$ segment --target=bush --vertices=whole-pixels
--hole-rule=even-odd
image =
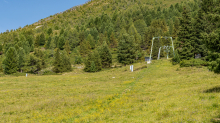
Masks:
[[[180,67],[191,67],[196,66],[197,67],[206,66],[209,64],[207,62],[200,59],[192,59],[190,60],[182,60],[180,63]]]
[[[215,61],[209,62],[208,66],[209,65],[208,69],[209,67],[209,70],[214,71],[216,73],[220,73],[220,58],[219,58]]]
[[[45,70],[42,75],[56,75],[58,74],[50,70]]]
[[[179,63],[180,63],[181,59],[180,61],[179,55],[177,51],[178,50],[174,51],[175,55],[172,59],[172,64],[175,65]]]

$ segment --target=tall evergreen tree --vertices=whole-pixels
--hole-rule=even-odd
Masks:
[[[134,37],[133,36],[129,36],[129,35],[125,33],[124,35],[123,33],[119,42],[118,49],[118,54],[117,58],[120,64],[121,63],[125,65],[131,64],[135,62],[135,58],[136,58],[135,54],[135,50],[134,43],[132,39],[134,39]]]
[[[194,56],[195,51],[193,46],[192,45],[192,39],[191,41],[192,31],[193,31],[192,28],[191,19],[189,13],[189,12],[184,6],[183,14],[182,12],[182,17],[180,21],[180,30],[178,34],[178,36],[177,49],[181,60],[184,59],[188,60],[195,57]]]
[[[37,47],[40,45],[40,35],[37,35],[35,41],[34,45]]]
[[[91,49],[90,43],[86,40],[85,39],[82,43],[81,41],[80,47],[80,51],[81,55],[85,55],[89,53]]]
[[[113,48],[117,47],[118,41],[117,43],[117,39],[116,39],[113,31],[110,36],[109,40],[111,47],[112,48]]]
[[[71,64],[70,59],[66,51],[64,49],[64,51],[61,56],[61,57],[63,64],[63,68],[64,66],[63,71],[60,72],[65,72],[72,71],[72,67]]]
[[[94,49],[96,45],[95,41],[93,37],[93,35],[92,37],[90,33],[87,38],[87,41],[90,43],[91,49]]]
[[[46,40],[44,33],[42,33],[40,34],[39,45],[41,45],[41,46],[45,44]]]
[[[195,20],[192,25],[193,29],[192,35],[191,39],[192,45],[194,48],[194,53],[197,54],[201,54],[203,57],[207,55],[207,49],[204,42],[203,43],[203,39],[202,34],[204,30],[202,18],[202,14],[201,10],[199,10],[195,18]]]
[[[52,27],[51,29],[50,27],[47,31],[48,36],[49,35],[53,33]]]
[[[64,70],[64,65],[62,59],[60,51],[60,49],[56,48],[55,51],[55,57],[53,65],[54,65],[53,69],[52,70],[57,73],[63,72],[64,71],[63,68]]]
[[[174,40],[175,39],[179,36],[178,35],[180,27],[180,23],[178,18],[175,18],[174,24],[174,28],[173,31],[174,29],[173,34],[172,36]]]
[[[89,72],[96,72],[101,70],[102,68],[101,60],[99,55],[98,51],[95,50],[93,53],[89,53],[87,58],[84,63],[85,65],[84,71]],[[95,63],[95,67],[94,65]]]
[[[6,57],[3,62],[4,66],[3,64],[4,73],[6,74],[9,74],[16,73],[18,69],[18,60],[17,53],[14,47],[10,47],[7,52],[6,55]]]
[[[48,49],[50,48],[52,38],[53,37],[49,36],[47,42],[46,40],[45,48]]]
[[[66,40],[64,47],[65,50],[69,57],[70,51],[70,47],[69,42],[70,41]]]
[[[22,68],[23,66],[24,68],[25,62],[25,54],[26,56],[24,49],[23,48],[19,48],[18,53],[18,68],[21,72]]]
[[[102,67],[105,68],[110,67],[110,66],[112,63],[112,56],[110,51],[106,42],[105,41],[101,47],[99,54],[101,59]]]
[[[59,49],[62,50],[64,49],[65,41],[65,39],[63,35],[62,34],[59,38]]]

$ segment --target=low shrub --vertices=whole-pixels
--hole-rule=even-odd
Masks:
[[[209,64],[207,62],[200,59],[192,59],[190,60],[182,60],[180,63],[180,67],[191,67],[196,66],[197,67],[206,66]]]
[[[58,74],[50,70],[45,70],[42,75],[56,75]]]

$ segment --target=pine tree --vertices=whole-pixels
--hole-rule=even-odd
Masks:
[[[94,59],[94,55],[91,53],[89,53],[84,63],[85,64],[84,71],[86,72],[90,72],[91,67],[91,63]]]
[[[69,57],[70,51],[70,47],[69,42],[70,41],[66,40],[64,47],[65,50]]]
[[[68,37],[66,37],[69,42],[70,46],[70,49],[71,51],[80,44],[79,35],[79,34],[76,29],[72,29],[74,30],[70,30],[67,36]]]
[[[100,56],[98,51],[96,49],[93,53],[95,59],[93,61],[95,62],[96,68],[96,72],[102,70],[102,65]]]
[[[192,23],[193,30],[191,39],[192,45],[193,46],[195,50],[194,51],[195,54],[201,54],[202,57],[203,55],[203,57],[207,55],[207,49],[204,42],[203,43],[203,39],[202,34],[204,30],[202,18],[203,17],[202,14],[201,10],[199,10],[195,18],[195,20],[193,24]]]
[[[26,56],[24,49],[23,48],[19,48],[18,55],[18,68],[21,72],[22,68],[23,66],[24,68],[25,62],[25,54]]]
[[[87,41],[90,43],[91,49],[94,49],[96,45],[95,42],[94,38],[90,35],[92,34],[89,34],[87,38]]]
[[[110,51],[106,42],[105,41],[101,47],[99,54],[101,59],[102,67],[105,68],[110,67],[110,66],[112,63],[112,56]]]
[[[30,48],[34,43],[34,39],[32,35],[28,35],[26,39],[28,41]]]
[[[135,58],[136,58],[135,54],[135,50],[134,43],[132,39],[133,38],[134,40],[134,37],[133,36],[129,36],[129,35],[125,33],[124,35],[123,33],[119,42],[118,49],[118,54],[117,58],[120,64],[121,63],[125,65],[131,64],[135,62]]]
[[[194,51],[195,51],[192,45],[192,40],[190,39],[192,35],[192,30],[191,19],[188,11],[185,7],[184,10],[182,14],[182,17],[180,21],[180,30],[178,34],[178,36],[177,49],[181,60],[184,59],[188,60],[192,58],[194,58]]]
[[[64,49],[65,41],[64,36],[62,34],[59,38],[59,49],[62,50]]]
[[[14,47],[10,47],[7,52],[6,55],[6,57],[3,62],[4,66],[3,64],[4,73],[6,74],[9,74],[16,73],[18,69],[18,60],[17,53]]]
[[[87,72],[96,72],[101,70],[102,68],[101,60],[99,55],[98,51],[95,50],[93,53],[89,53],[87,58],[86,59],[84,63],[85,65],[84,71]],[[92,63],[92,62],[94,62],[93,66]],[[95,63],[95,68],[94,66]]]
[[[177,18],[175,18],[174,26],[173,35],[172,34],[173,39],[176,39],[178,36],[180,26],[179,19]]]
[[[169,34],[172,38],[173,37],[174,27],[173,21],[171,20],[169,24]]]
[[[62,59],[60,55],[61,53],[60,54],[60,49],[56,48],[55,51],[55,57],[53,65],[54,65],[53,69],[52,70],[56,73],[64,72],[63,71],[64,65]]]
[[[60,32],[60,37],[63,33],[64,35],[64,29],[62,28]]]
[[[50,27],[47,31],[48,36],[49,35],[53,33],[52,27],[51,29]]]
[[[59,36],[56,35],[54,38],[55,47],[58,48],[59,48]]]
[[[142,19],[140,20],[138,20],[134,22],[134,25],[138,33],[143,37],[146,30],[147,26],[144,20]]]
[[[83,63],[82,57],[81,56],[79,52],[80,51],[77,51],[77,55],[75,57],[75,64],[79,64]]]
[[[26,54],[30,54],[29,53],[31,50],[30,46],[28,42],[29,41],[23,41],[22,44],[22,46]]]
[[[80,51],[81,55],[85,55],[89,53],[91,49],[90,43],[86,40],[85,39],[82,43],[81,41],[80,47]]]
[[[34,44],[37,48],[40,44],[40,35],[37,35],[35,40],[35,44]]]
[[[41,45],[41,46],[45,44],[46,40],[44,33],[41,33],[39,41],[39,45]]]
[[[97,68],[96,70],[96,66],[93,60],[91,63],[90,72],[96,72]]]
[[[0,56],[2,54],[3,48],[2,44],[0,44]]]
[[[112,48],[118,47],[117,46],[118,43],[117,40],[114,35],[114,32],[112,32],[109,39],[111,47]]]
[[[71,64],[70,59],[66,51],[64,49],[64,51],[61,56],[61,57],[63,64],[63,71],[60,72],[65,72],[72,71],[72,67]]]
[[[46,40],[45,48],[48,49],[50,48],[52,38],[50,37],[52,36],[49,36],[47,42]]]

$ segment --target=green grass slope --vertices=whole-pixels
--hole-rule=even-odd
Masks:
[[[174,66],[167,60],[158,60],[160,61],[155,61],[146,68],[144,68],[146,63],[138,63],[134,64],[135,71],[131,73],[128,66],[120,68],[110,69],[96,73],[85,73],[79,69],[75,69],[73,72],[62,75],[46,76],[37,76],[31,75],[27,77],[0,77],[0,116],[1,122],[139,122],[153,122],[211,122],[218,121],[217,117],[220,110],[219,84],[220,76],[209,71],[205,68],[179,68],[178,66]]]

